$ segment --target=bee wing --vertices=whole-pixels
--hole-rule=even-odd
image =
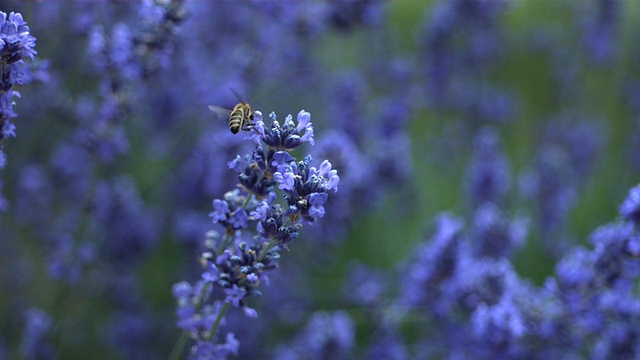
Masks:
[[[222,107],[214,105],[209,105],[208,107],[212,112],[226,116],[228,116],[231,114],[232,110]]]
[[[209,105],[208,107],[211,111],[215,113],[219,120],[224,122],[226,124],[229,120],[230,115],[232,111],[226,108],[214,105]]]
[[[230,91],[232,92],[239,102],[243,103],[247,103],[247,102],[243,97],[239,95],[237,91],[236,92],[233,88],[229,88]]]
[[[232,111],[223,107],[218,106],[214,105],[208,105],[209,109],[222,119],[226,121],[228,121],[230,115]]]

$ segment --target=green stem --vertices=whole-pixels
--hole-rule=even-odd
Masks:
[[[188,332],[185,330],[183,330],[178,340],[174,346],[173,348],[169,359],[172,360],[176,360],[180,359],[180,357],[187,342],[188,338]]]
[[[243,202],[242,209],[246,209],[246,208],[250,201],[253,196],[253,193],[250,192],[247,196],[244,203]]]
[[[27,7],[24,19],[30,23],[31,23],[32,19],[33,9],[33,3],[36,1],[32,0],[27,2]]]
[[[180,356],[183,352],[188,339],[188,331],[183,330],[179,338],[174,346],[170,356],[170,360],[176,360],[180,358]],[[202,288],[201,292],[195,305],[196,311],[200,309],[204,299],[207,290],[211,283],[206,283]]]
[[[259,262],[261,262],[268,252],[270,250],[271,250],[276,243],[276,241],[275,239],[271,239],[268,244],[266,248],[262,251],[257,260]]]
[[[183,352],[188,339],[188,331],[183,330],[172,351],[170,359],[173,360],[177,360]],[[229,307],[229,303],[225,303],[221,309],[208,335],[205,340],[210,340],[216,332],[226,312]],[[202,304],[207,290],[210,283],[208,283],[203,286],[202,291],[198,298],[196,305],[196,310],[198,310]],[[221,245],[218,249],[218,256],[227,247],[232,235],[226,233],[223,239]],[[246,209],[254,193],[249,193],[246,198],[242,206],[242,209]]]
[[[216,332],[226,312],[230,305],[231,304],[225,302],[223,306],[220,310],[212,327],[210,330],[209,334],[205,337],[205,340],[210,341]]]
[[[231,237],[229,234],[225,234],[225,235],[222,242],[220,247],[218,248],[216,256],[218,256],[227,248],[228,244],[229,241]]]

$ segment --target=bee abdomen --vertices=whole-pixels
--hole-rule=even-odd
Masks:
[[[244,116],[242,109],[236,109],[230,114],[229,121],[229,128],[231,132],[235,134],[239,132],[242,126],[242,124]]]

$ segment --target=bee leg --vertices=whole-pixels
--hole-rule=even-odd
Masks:
[[[251,123],[244,123],[241,128],[241,130],[246,131],[251,131],[251,129],[255,127],[255,124]]]

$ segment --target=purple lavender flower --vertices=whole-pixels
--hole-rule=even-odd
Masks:
[[[218,269],[213,263],[209,262],[206,267],[206,271],[202,274],[202,277],[205,281],[210,282],[214,282],[218,280],[219,278],[219,273]]]
[[[30,308],[25,313],[25,323],[22,341],[20,349],[20,354],[22,358],[29,359],[52,359],[55,355],[55,350],[52,345],[47,339],[48,333],[51,331],[52,321],[49,315],[39,308]]]
[[[593,13],[587,18],[583,19],[581,26],[583,29],[583,43],[592,61],[600,65],[609,63],[618,50],[618,45],[616,34],[618,30],[618,20],[620,12],[620,4],[614,1],[600,0],[592,3]]]
[[[6,167],[7,161],[6,154],[0,148],[0,170],[4,169],[5,165]]]
[[[475,208],[486,202],[492,202],[499,205],[509,189],[510,181],[508,162],[500,150],[500,139],[496,129],[489,127],[479,129],[479,131],[474,140],[474,155],[468,168],[467,185],[467,191],[472,200],[472,206]]]
[[[184,0],[155,1],[147,0],[142,3],[139,10],[140,16],[140,21],[142,25],[139,31],[133,38],[134,49],[136,54],[141,57],[142,71],[142,77],[147,78],[166,68],[173,53],[174,43],[177,37],[178,27],[186,17],[187,13],[184,6]]]
[[[562,259],[556,270],[556,280],[548,280],[548,287],[563,311],[562,315],[553,317],[556,340],[550,339],[554,346],[562,347],[567,345],[554,343],[562,336],[564,342],[578,349],[582,348],[593,358],[636,358],[640,349],[637,346],[637,325],[640,318],[640,306],[633,285],[640,273],[640,261],[634,253],[629,251],[629,245],[637,235],[634,226],[630,221],[601,226],[592,233],[591,238],[593,249],[577,248]]]
[[[509,262],[505,259],[496,260],[486,259],[478,259],[470,255],[468,251],[463,247],[457,262],[455,271],[450,278],[443,282],[441,298],[435,302],[435,311],[442,314],[463,313],[472,312],[479,304],[484,303],[491,305],[498,303],[505,295],[509,293],[518,281],[517,275]]]
[[[432,301],[439,296],[441,282],[453,275],[457,261],[460,233],[462,229],[462,221],[449,214],[444,213],[437,218],[435,232],[430,242],[418,250],[416,256],[417,260],[410,265],[407,275],[403,285],[401,300],[412,306],[421,306]]]
[[[297,163],[292,163],[291,171],[286,180],[283,175],[283,182],[291,180],[292,184],[288,182],[279,188],[285,191],[285,198],[289,207],[287,212],[289,216],[301,216],[305,221],[310,223],[315,221],[316,217],[320,217],[324,215],[324,209],[322,205],[325,203],[328,197],[327,191],[332,190],[336,191],[340,180],[336,170],[332,169],[332,165],[326,159],[321,165],[319,170],[314,167],[309,167],[312,158],[309,155],[305,160]]]
[[[22,84],[26,83],[28,79],[24,76],[26,64],[23,59],[28,58],[32,60],[37,53],[34,48],[36,39],[31,35],[30,30],[20,13],[11,12],[8,16],[5,12],[0,11],[0,143],[3,139],[16,136],[15,129],[15,125],[10,121],[18,115],[13,111],[14,103],[14,97],[20,97],[19,93],[12,88],[15,83]],[[6,157],[0,144],[0,171],[5,167]],[[6,210],[8,206],[6,199],[0,194],[0,211]],[[0,190],[2,184],[0,181]]]
[[[312,217],[324,217],[325,211],[323,205],[327,201],[328,197],[328,193],[312,193],[309,198],[309,204],[312,206],[309,210],[309,215]]]
[[[8,202],[0,192],[0,212],[1,211],[5,211],[7,210],[9,206]],[[2,181],[0,178],[0,191],[2,190]]]
[[[347,296],[358,305],[375,307],[382,298],[385,288],[385,284],[382,280],[382,274],[381,272],[361,264],[351,264],[348,272],[350,275],[347,287],[346,288]]]
[[[238,229],[246,228],[249,218],[245,210],[241,205],[246,201],[246,197],[240,195],[238,190],[236,190],[225,193],[224,200],[215,199],[213,202],[214,209],[215,210],[208,215],[212,218],[214,223],[219,223],[224,226],[225,226],[228,232],[232,232]]]
[[[308,323],[306,328],[302,331],[289,347],[282,347],[276,350],[275,358],[282,359],[294,359],[298,358],[313,359],[339,359],[348,358],[354,345],[354,326],[349,316],[343,312],[325,313],[327,312],[318,312],[313,314]]]
[[[581,122],[575,122],[576,114],[566,114],[548,125],[544,135],[544,141],[536,155],[534,167],[521,178],[521,191],[525,197],[536,200],[538,210],[538,225],[543,234],[544,246],[556,253],[560,253],[565,244],[558,237],[570,212],[575,205],[579,188],[585,183],[592,168],[601,143],[597,127],[589,123]]]
[[[230,355],[238,355],[238,351],[240,343],[235,337],[233,333],[226,333],[225,342],[216,344],[204,341],[197,342],[189,355],[189,359],[195,360],[216,359],[225,359]]]
[[[105,340],[115,349],[118,354],[124,358],[154,358],[153,349],[143,345],[151,338],[158,336],[152,322],[150,322],[147,315],[138,311],[130,312],[118,311],[113,317],[108,327],[108,338]]]
[[[209,215],[213,220],[215,222],[220,222],[227,219],[229,214],[229,206],[226,201],[221,200],[217,199],[214,199],[213,203],[214,211],[209,214]]]
[[[27,57],[33,60],[36,53],[34,48],[36,39],[30,34],[30,30],[20,13],[11,12],[8,16],[5,12],[0,12],[0,53],[2,63],[8,65],[14,64],[23,58]]]
[[[472,334],[474,340],[478,342],[478,346],[473,347],[474,355],[480,358],[487,359],[504,356],[508,358],[515,358],[525,355],[519,345],[519,340],[527,334],[527,327],[526,320],[518,307],[514,302],[508,300],[504,300],[492,305],[488,305],[484,303],[479,304],[475,310],[471,318]]]
[[[613,286],[630,282],[633,282],[638,275],[636,265],[638,259],[630,258],[627,252],[627,243],[635,234],[632,222],[622,224],[611,224],[602,226],[596,229],[591,235],[591,241],[593,245],[594,267],[600,280],[606,285]]]
[[[81,278],[83,268],[96,258],[96,250],[93,243],[78,244],[74,244],[74,240],[68,233],[55,239],[48,256],[48,268],[49,276],[56,280],[63,280],[73,284],[78,283]]]
[[[103,181],[98,184],[95,193],[95,216],[105,231],[106,235],[102,242],[101,247],[112,259],[126,263],[134,259],[150,249],[154,245],[157,238],[155,220],[151,213],[144,203],[133,180],[127,177],[123,177],[110,181]]]
[[[278,188],[282,190],[285,190],[290,191],[294,190],[295,178],[296,175],[293,172],[291,168],[288,168],[289,171],[285,171],[284,174],[277,172],[274,174],[274,178],[278,183]]]
[[[222,193],[237,181],[237,173],[241,172],[245,167],[244,159],[237,156],[233,161],[227,161],[231,157],[236,155],[243,142],[242,136],[232,136],[228,129],[223,130],[207,131],[199,137],[195,146],[190,152],[178,170],[178,175],[174,181],[173,190],[178,196],[179,204],[183,207],[187,206],[191,207],[195,204],[204,204],[203,199],[209,199]],[[236,174],[229,172],[221,172],[225,165],[232,166]]]
[[[300,224],[286,225],[284,224],[288,221],[285,212],[279,204],[274,204],[269,210],[265,217],[265,219],[257,224],[257,232],[265,239],[275,239],[280,246],[286,247],[288,243],[298,237],[299,231],[302,227]]]
[[[497,206],[491,203],[485,203],[476,210],[474,216],[474,221],[470,240],[474,249],[478,256],[488,256],[497,259],[505,257],[508,258],[522,245],[526,239],[528,229],[528,223],[527,219],[521,218],[517,218],[511,222],[505,219]]]
[[[277,122],[275,113],[271,113],[269,116],[272,122],[270,129],[266,128],[260,112],[256,111],[255,118],[255,127],[256,131],[250,136],[257,142],[262,141],[271,149],[278,151],[290,151],[298,147],[304,142],[308,142],[312,145],[314,144],[313,127],[310,121],[310,114],[302,109],[298,114],[297,118],[298,124],[294,124],[293,119],[289,114],[281,127],[278,121]]]
[[[390,331],[389,333],[375,338],[371,345],[371,347],[367,352],[367,358],[372,359],[382,359],[407,360],[412,358],[405,343],[396,331]]]
[[[203,302],[207,297],[211,295],[211,288],[207,286],[205,280],[201,280],[192,285],[185,281],[178,283],[173,286],[173,295],[177,302],[178,306],[176,312],[178,316],[178,320],[177,325],[184,330],[198,334],[198,332],[205,332],[209,329],[207,327],[214,323],[215,316],[219,313],[220,307],[220,303],[216,303],[212,306],[208,305],[204,307]]]
[[[233,168],[237,173],[237,177],[243,189],[254,194],[260,199],[268,197],[273,191],[273,187],[278,181],[272,176],[263,176],[266,170],[272,174],[276,173],[275,169],[283,165],[274,162],[273,159],[268,159],[269,156],[274,156],[278,152],[268,151],[267,154],[259,144],[255,149],[250,155],[246,155],[243,161],[237,158],[234,161]]]
[[[273,158],[271,165],[276,167],[277,171],[276,173],[282,173],[286,172],[288,167],[290,163],[294,161],[293,157],[286,151],[278,151],[274,153]]]
[[[14,210],[21,222],[25,223],[30,222],[44,226],[49,219],[51,214],[53,191],[51,182],[49,181],[47,172],[45,167],[41,165],[30,164],[26,164],[20,173],[18,188],[21,195],[16,201]]]
[[[628,195],[620,207],[619,211],[621,215],[625,217],[628,221],[633,222],[636,226],[640,227],[640,184],[630,190]]]
[[[122,22],[115,23],[110,29],[95,25],[90,33],[87,51],[94,64],[95,73],[102,75],[99,89],[100,101],[86,117],[90,120],[86,126],[76,131],[76,140],[103,162],[112,162],[117,155],[128,152],[130,147],[123,124],[135,109],[134,105],[139,99],[135,98],[135,89],[142,84],[137,80],[148,80],[152,74],[157,74],[160,69],[166,66],[176,28],[184,16],[181,0],[174,0],[152,5],[147,3],[143,5],[135,27]]]
[[[340,0],[327,3],[328,18],[331,24],[341,30],[348,30],[357,25],[362,23],[370,25],[375,25],[379,23],[384,11],[384,1],[368,0],[354,1]]]
[[[270,207],[268,202],[264,201],[257,206],[255,210],[250,213],[251,217],[255,220],[261,221],[265,221]]]
[[[80,203],[88,196],[90,189],[91,174],[95,168],[95,164],[92,160],[88,153],[76,144],[70,144],[62,141],[54,150],[49,161],[52,172],[52,182],[64,194],[65,198],[74,203]]]
[[[365,100],[370,90],[368,85],[362,74],[358,72],[348,72],[340,76],[334,86],[332,97],[332,101],[329,102],[330,106],[330,117],[335,123],[333,128],[342,129],[354,143],[359,144],[363,142],[364,138],[364,134],[363,129],[366,123],[364,107]]]
[[[175,238],[179,239],[189,247],[192,248],[197,248],[201,246],[202,242],[202,234],[206,233],[210,228],[211,221],[199,211],[193,210],[183,210],[176,213],[174,218],[173,225],[174,230],[173,233]]]
[[[429,99],[434,106],[457,107],[458,96],[453,96],[455,90],[450,86],[456,83],[456,79],[463,78],[473,71],[490,65],[499,53],[502,41],[501,34],[496,31],[497,18],[504,7],[501,1],[466,2],[461,2],[440,3],[435,6],[423,26],[420,46],[425,54],[425,60],[424,71],[428,79],[427,87]],[[474,103],[482,102],[475,96],[483,92],[477,92],[469,98]],[[471,85],[457,89],[468,89],[475,92]]]
[[[242,308],[245,316],[252,318],[257,317],[257,311],[247,306],[247,299],[262,295],[258,289],[261,282],[269,280],[265,272],[276,269],[280,251],[297,238],[303,222],[311,222],[324,215],[323,205],[328,200],[328,190],[337,191],[340,178],[328,160],[323,161],[318,168],[309,165],[312,160],[310,156],[299,162],[288,152],[305,142],[313,143],[313,129],[308,112],[300,111],[297,127],[289,116],[281,127],[273,114],[271,128],[266,127],[258,111],[249,139],[257,143],[255,149],[243,158],[238,156],[227,165],[238,174],[239,189],[227,192],[222,200],[213,200],[214,211],[210,215],[214,221],[225,228],[224,237],[212,236],[206,241],[202,261],[206,268],[200,281],[193,287],[184,282],[174,285],[174,296],[178,303],[178,326],[196,335],[196,343],[191,355],[213,352],[216,346],[215,337],[229,305]],[[225,299],[221,308],[211,311],[211,286],[223,289]],[[250,222],[256,222],[256,230],[259,236],[254,237],[251,245],[244,234]],[[287,208],[276,202],[275,184],[284,192]],[[178,356],[181,350],[178,346],[173,354]]]
[[[246,294],[246,290],[244,288],[240,288],[235,284],[233,284],[232,288],[226,288],[225,290],[225,294],[227,295],[225,299],[225,302],[230,303],[237,307],[240,305],[240,301],[244,298]]]

